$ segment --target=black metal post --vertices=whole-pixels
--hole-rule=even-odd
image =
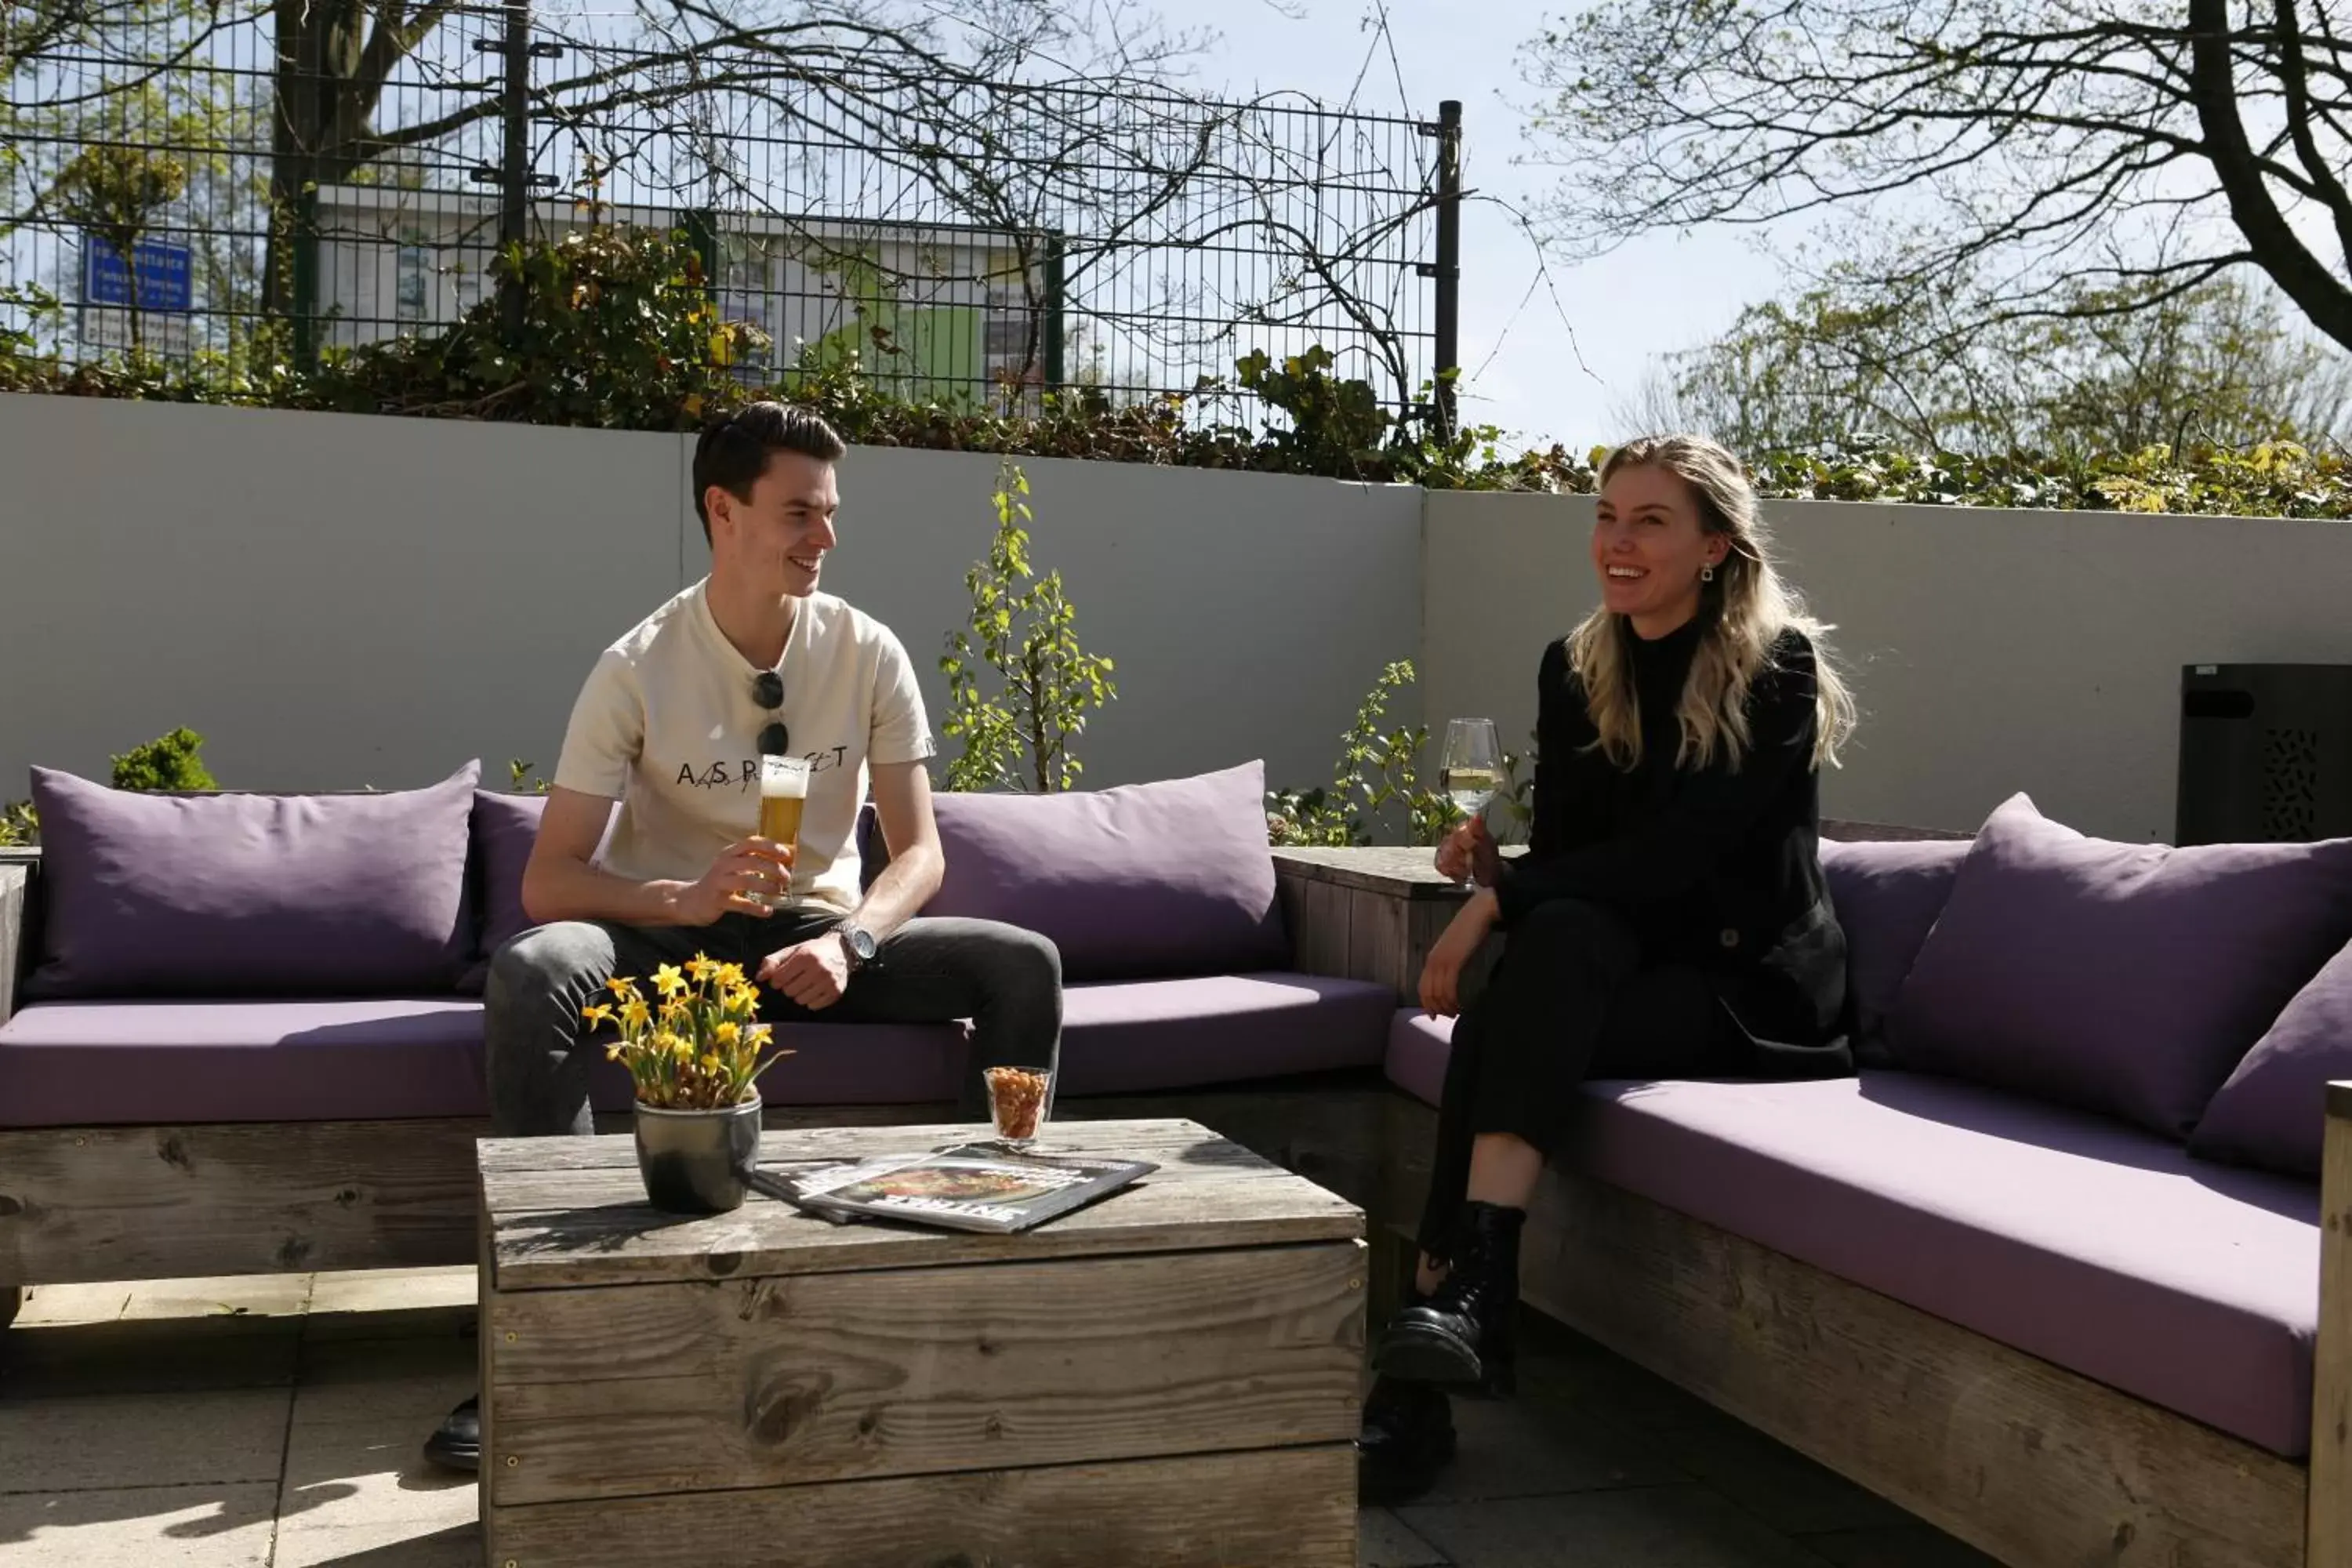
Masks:
[[[296,365],[307,371],[318,367],[320,313],[319,295],[320,227],[318,217],[319,199],[315,186],[304,189],[295,199],[291,215],[285,220],[290,257],[293,351]]]
[[[530,81],[530,16],[529,0],[507,0],[503,7],[505,84],[502,104],[504,147],[500,179],[501,197],[499,240],[501,251],[510,254],[527,241],[530,203],[532,187],[529,96]],[[501,321],[509,345],[518,344],[522,333],[526,302],[521,279],[509,276],[501,285]]]
[[[1443,436],[1450,440],[1459,429],[1455,380],[1459,371],[1459,316],[1462,180],[1461,140],[1463,106],[1460,100],[1443,100],[1439,110],[1434,315],[1435,398]]]
[[[1044,263],[1044,318],[1043,347],[1045,390],[1059,393],[1066,379],[1065,352],[1066,240],[1058,230],[1046,237]]]

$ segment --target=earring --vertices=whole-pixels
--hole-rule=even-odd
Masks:
[[[1699,577],[1702,584],[1710,584],[1715,580],[1716,569],[1712,563],[1703,564]]]

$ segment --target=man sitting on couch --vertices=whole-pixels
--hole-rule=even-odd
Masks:
[[[1043,936],[992,921],[912,918],[940,885],[943,868],[925,763],[933,749],[912,668],[898,640],[881,624],[818,588],[824,555],[835,545],[841,437],[810,412],[760,402],[706,429],[696,448],[691,482],[711,553],[711,571],[604,651],[575,703],[523,884],[524,908],[540,924],[495,955],[485,996],[488,1073],[494,1131],[501,1136],[593,1134],[588,1077],[602,1046],[583,1049],[582,1011],[616,973],[641,976],[700,953],[741,964],[768,988],[763,1020],[911,1023],[972,1019],[972,1053],[961,1092],[965,1118],[985,1120],[982,1071],[990,1065],[1050,1065],[1058,1050],[1063,1000],[1058,952]],[[803,758],[811,768],[797,847],[756,837],[761,755]],[[457,1469],[479,1467],[478,1400],[466,1401],[426,1442],[427,1458]],[[891,861],[863,896],[855,824],[869,785]]]

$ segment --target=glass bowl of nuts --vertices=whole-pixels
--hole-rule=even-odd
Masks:
[[[985,1068],[983,1076],[988,1089],[992,1120],[996,1143],[1008,1149],[1022,1150],[1032,1146],[1049,1117],[1053,1097],[1054,1077],[1051,1068],[1005,1066]]]

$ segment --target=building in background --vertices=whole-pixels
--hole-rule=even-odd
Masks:
[[[534,205],[531,232],[548,240],[602,223],[673,228],[688,233],[705,256],[721,317],[758,327],[772,346],[737,367],[748,379],[765,384],[790,368],[836,365],[853,352],[890,395],[918,401],[961,401],[1033,404],[1038,392],[1060,380],[1063,303],[1053,238],[968,227],[540,201]],[[492,296],[498,216],[497,196],[341,184],[319,191],[317,287],[321,344],[350,347],[449,324]]]

